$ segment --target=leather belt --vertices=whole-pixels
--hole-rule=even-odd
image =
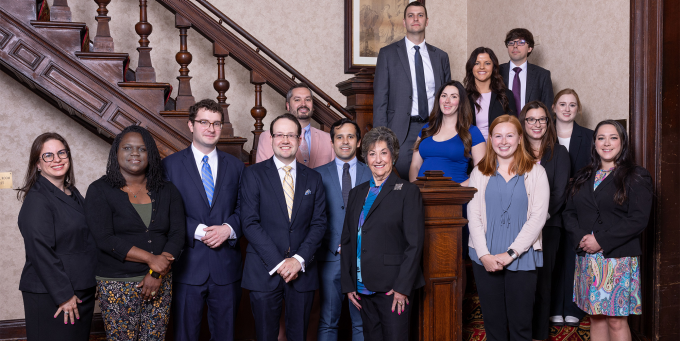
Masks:
[[[411,116],[410,118],[410,122],[414,122],[423,123],[428,122],[425,120],[421,118],[423,117],[419,116]]]

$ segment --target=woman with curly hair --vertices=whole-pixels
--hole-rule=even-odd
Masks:
[[[111,340],[164,340],[169,317],[172,289],[171,265],[183,246],[185,237],[185,218],[183,202],[180,193],[172,183],[164,181],[160,154],[150,132],[138,126],[128,126],[114,140],[110,151],[106,175],[89,185],[85,206],[87,222],[99,248],[98,265],[96,273],[97,287],[107,338]]]

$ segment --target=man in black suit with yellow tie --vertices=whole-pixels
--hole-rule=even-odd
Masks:
[[[274,157],[246,168],[242,175],[240,215],[243,233],[249,241],[242,279],[242,287],[249,290],[252,310],[255,321],[257,341],[277,341],[279,330],[279,321],[282,309],[282,303],[285,298],[286,336],[289,341],[305,341],[314,292],[319,286],[318,272],[314,256],[326,231],[325,192],[320,174],[296,161],[296,153],[302,137],[302,129],[296,117],[289,114],[283,114],[272,121],[270,130]]]
[[[413,1],[408,4],[404,12],[404,23],[407,33],[405,38],[382,48],[379,53],[375,71],[374,88],[373,127],[384,126],[390,128],[398,137],[400,144],[400,157],[395,166],[400,176],[408,180],[413,146],[433,107],[435,92],[451,79],[449,58],[447,53],[425,42],[425,29],[428,24],[427,10],[421,2]]]

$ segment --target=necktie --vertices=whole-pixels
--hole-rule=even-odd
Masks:
[[[307,131],[303,130],[303,135],[300,147],[300,151],[303,158],[303,162],[306,166],[308,164],[310,160],[310,156],[309,147],[306,140],[306,135],[305,137],[306,132]]]
[[[290,222],[292,215],[292,210],[294,199],[294,184],[292,176],[290,172],[292,168],[291,166],[286,166],[282,168],[286,173],[284,177],[283,190],[284,188],[284,194],[286,202],[289,219]]]
[[[512,90],[514,97],[516,105],[516,115],[518,116],[521,111],[522,107],[521,98],[521,84],[520,80],[519,75],[522,70],[520,67],[516,67],[512,69],[515,73],[515,75],[513,81],[513,88]]]
[[[212,175],[211,168],[208,162],[209,157],[207,155],[202,158],[202,165],[201,174],[202,180],[210,206],[212,206],[212,202],[214,190],[214,183]]]
[[[417,93],[418,101],[418,111],[419,115],[423,120],[427,120],[429,116],[428,103],[425,82],[424,70],[422,58],[419,51],[420,47],[418,46],[414,46],[415,52],[415,56],[414,60],[415,64],[416,76]]]
[[[350,166],[348,163],[344,163],[343,167],[342,182],[342,189],[341,187],[342,193],[343,201],[345,208],[347,205],[349,193],[351,189],[351,177],[349,171]]]

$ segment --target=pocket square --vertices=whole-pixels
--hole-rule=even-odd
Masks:
[[[304,195],[310,195],[312,193],[310,189],[307,189]]]
[[[403,183],[398,183],[400,184],[395,184],[394,189],[395,190],[401,190],[403,185]]]

